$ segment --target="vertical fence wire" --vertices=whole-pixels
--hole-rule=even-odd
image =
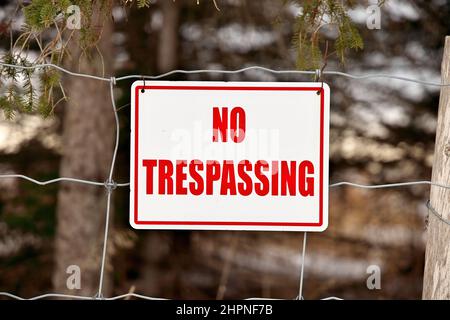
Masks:
[[[100,269],[99,287],[98,288],[97,298],[102,299],[104,295],[102,294],[104,278],[106,260],[107,252],[107,248],[109,229],[110,220],[111,202],[112,193],[116,186],[113,180],[113,176],[116,160],[118,149],[120,134],[120,126],[115,101],[114,91],[114,87],[116,82],[114,77],[112,77],[110,83],[109,82],[111,103],[114,115],[115,121],[115,131],[116,129],[115,143],[108,179],[105,183],[105,185],[107,192],[107,202],[106,211],[104,236],[102,253],[102,257]]]
[[[303,290],[304,274],[304,270],[306,254],[306,248],[307,236],[307,232],[304,232],[302,247],[301,261],[300,278],[299,283],[299,287],[298,300],[304,300],[303,297]]]

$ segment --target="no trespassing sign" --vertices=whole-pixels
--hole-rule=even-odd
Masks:
[[[131,117],[130,222],[133,227],[139,229],[243,230],[300,231],[324,231],[328,224],[328,156],[329,134],[329,86],[320,83],[214,82],[137,81],[132,85]]]

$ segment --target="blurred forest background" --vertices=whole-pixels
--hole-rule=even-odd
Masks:
[[[258,297],[294,299],[297,295],[301,262],[300,256],[303,233],[237,232],[135,231],[128,224],[128,188],[118,188],[114,194],[114,213],[108,251],[106,296],[132,291],[152,296],[171,298],[236,299]],[[219,12],[211,1],[179,0],[175,2],[156,0],[147,8],[115,6],[99,46],[104,58],[106,75],[140,74],[152,75],[175,69],[235,69],[256,65],[282,70],[296,68],[296,53],[292,45],[295,21],[301,10],[297,3],[274,0],[217,0]],[[304,297],[311,300],[335,295],[347,299],[420,299],[424,265],[426,202],[429,196],[429,187],[416,186],[398,189],[366,190],[344,187],[330,189],[330,226],[325,233],[309,234],[305,266]],[[0,290],[26,297],[54,291],[94,296],[97,290],[106,198],[104,188],[64,183],[39,186],[20,179],[0,179]],[[438,88],[385,79],[358,81],[327,75],[324,80],[331,86],[330,182],[347,181],[372,184],[430,179],[439,93]],[[57,106],[52,116],[45,118],[38,114],[18,113],[10,120],[0,119],[0,174],[19,173],[41,180],[65,176],[104,181],[109,168],[114,136],[114,119],[111,110],[108,84],[62,75],[69,100]],[[450,34],[450,2],[443,0],[416,1],[388,0],[381,8],[381,30],[370,30],[366,27],[367,7],[375,1],[353,1],[356,5],[348,12],[364,40],[364,50],[350,53],[343,65],[334,57],[329,58],[326,70],[341,70],[356,74],[382,72],[439,82],[444,36]],[[129,173],[129,106],[131,81],[118,83],[116,91],[121,127],[121,136],[115,181],[127,182]],[[259,71],[231,75],[172,75],[169,80],[298,81],[312,79],[307,77],[277,76]],[[0,47],[3,53],[10,47],[9,25],[14,35],[19,33],[24,20],[21,11],[15,13],[16,1],[0,1]],[[64,65],[71,70],[102,74],[97,58],[79,66],[79,49],[75,43],[69,50],[74,58]],[[65,289],[66,267],[70,264],[81,265],[81,290]],[[368,265],[378,265],[381,269],[381,290],[368,290],[366,285]],[[323,38],[333,37],[333,27],[321,29]],[[13,14],[14,22],[8,25]]]

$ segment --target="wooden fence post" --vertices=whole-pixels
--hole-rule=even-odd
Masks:
[[[423,285],[423,299],[450,299],[450,226],[441,221],[430,211],[429,216],[428,236],[427,239]],[[432,181],[450,185],[450,87],[441,87],[435,149],[432,176]],[[431,189],[430,201],[431,205],[443,218],[448,220],[450,217],[450,190],[433,186]],[[441,69],[441,75],[442,83],[450,83],[450,35],[445,38],[445,45]]]

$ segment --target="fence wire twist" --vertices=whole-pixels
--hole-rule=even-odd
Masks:
[[[363,75],[355,75],[338,71],[304,70],[276,70],[260,66],[251,66],[234,70],[209,69],[189,70],[174,70],[161,74],[152,76],[148,75],[128,75],[120,77],[106,77],[74,72],[50,63],[27,66],[0,63],[0,66],[12,68],[32,70],[46,68],[53,68],[71,76],[80,77],[109,82],[111,103],[114,114],[116,135],[114,149],[107,181],[101,182],[68,177],[61,177],[44,181],[40,181],[21,174],[1,174],[0,178],[19,178],[42,186],[59,182],[71,182],[105,187],[107,191],[107,201],[104,234],[98,291],[94,297],[53,293],[44,294],[29,298],[25,298],[6,292],[0,292],[0,296],[7,297],[18,300],[38,300],[50,298],[57,298],[83,300],[101,299],[106,300],[117,300],[132,297],[147,300],[168,300],[164,298],[152,297],[134,293],[128,293],[111,297],[104,297],[102,293],[103,287],[109,229],[112,193],[116,187],[128,187],[130,182],[122,183],[116,183],[113,178],[119,144],[120,129],[118,111],[129,104],[116,108],[114,93],[114,87],[118,81],[137,79],[160,79],[175,74],[203,74],[207,73],[226,74],[236,74],[256,70],[281,75],[316,75],[316,79],[324,75],[333,75],[362,80],[368,79],[383,78],[410,82],[429,86],[446,87],[450,85],[405,77],[379,73]],[[429,181],[415,181],[373,185],[367,185],[345,181],[329,184],[330,188],[345,186],[367,189],[377,189],[424,185],[428,185],[446,189],[450,189],[450,185]],[[294,299],[303,300],[303,291],[304,269],[306,254],[306,247],[307,233],[304,232],[302,247],[298,296]],[[450,226],[450,221],[437,212],[428,200],[426,207],[444,223]],[[280,299],[260,298],[246,298],[245,300],[278,300]],[[321,300],[344,300],[338,297],[330,296]]]

